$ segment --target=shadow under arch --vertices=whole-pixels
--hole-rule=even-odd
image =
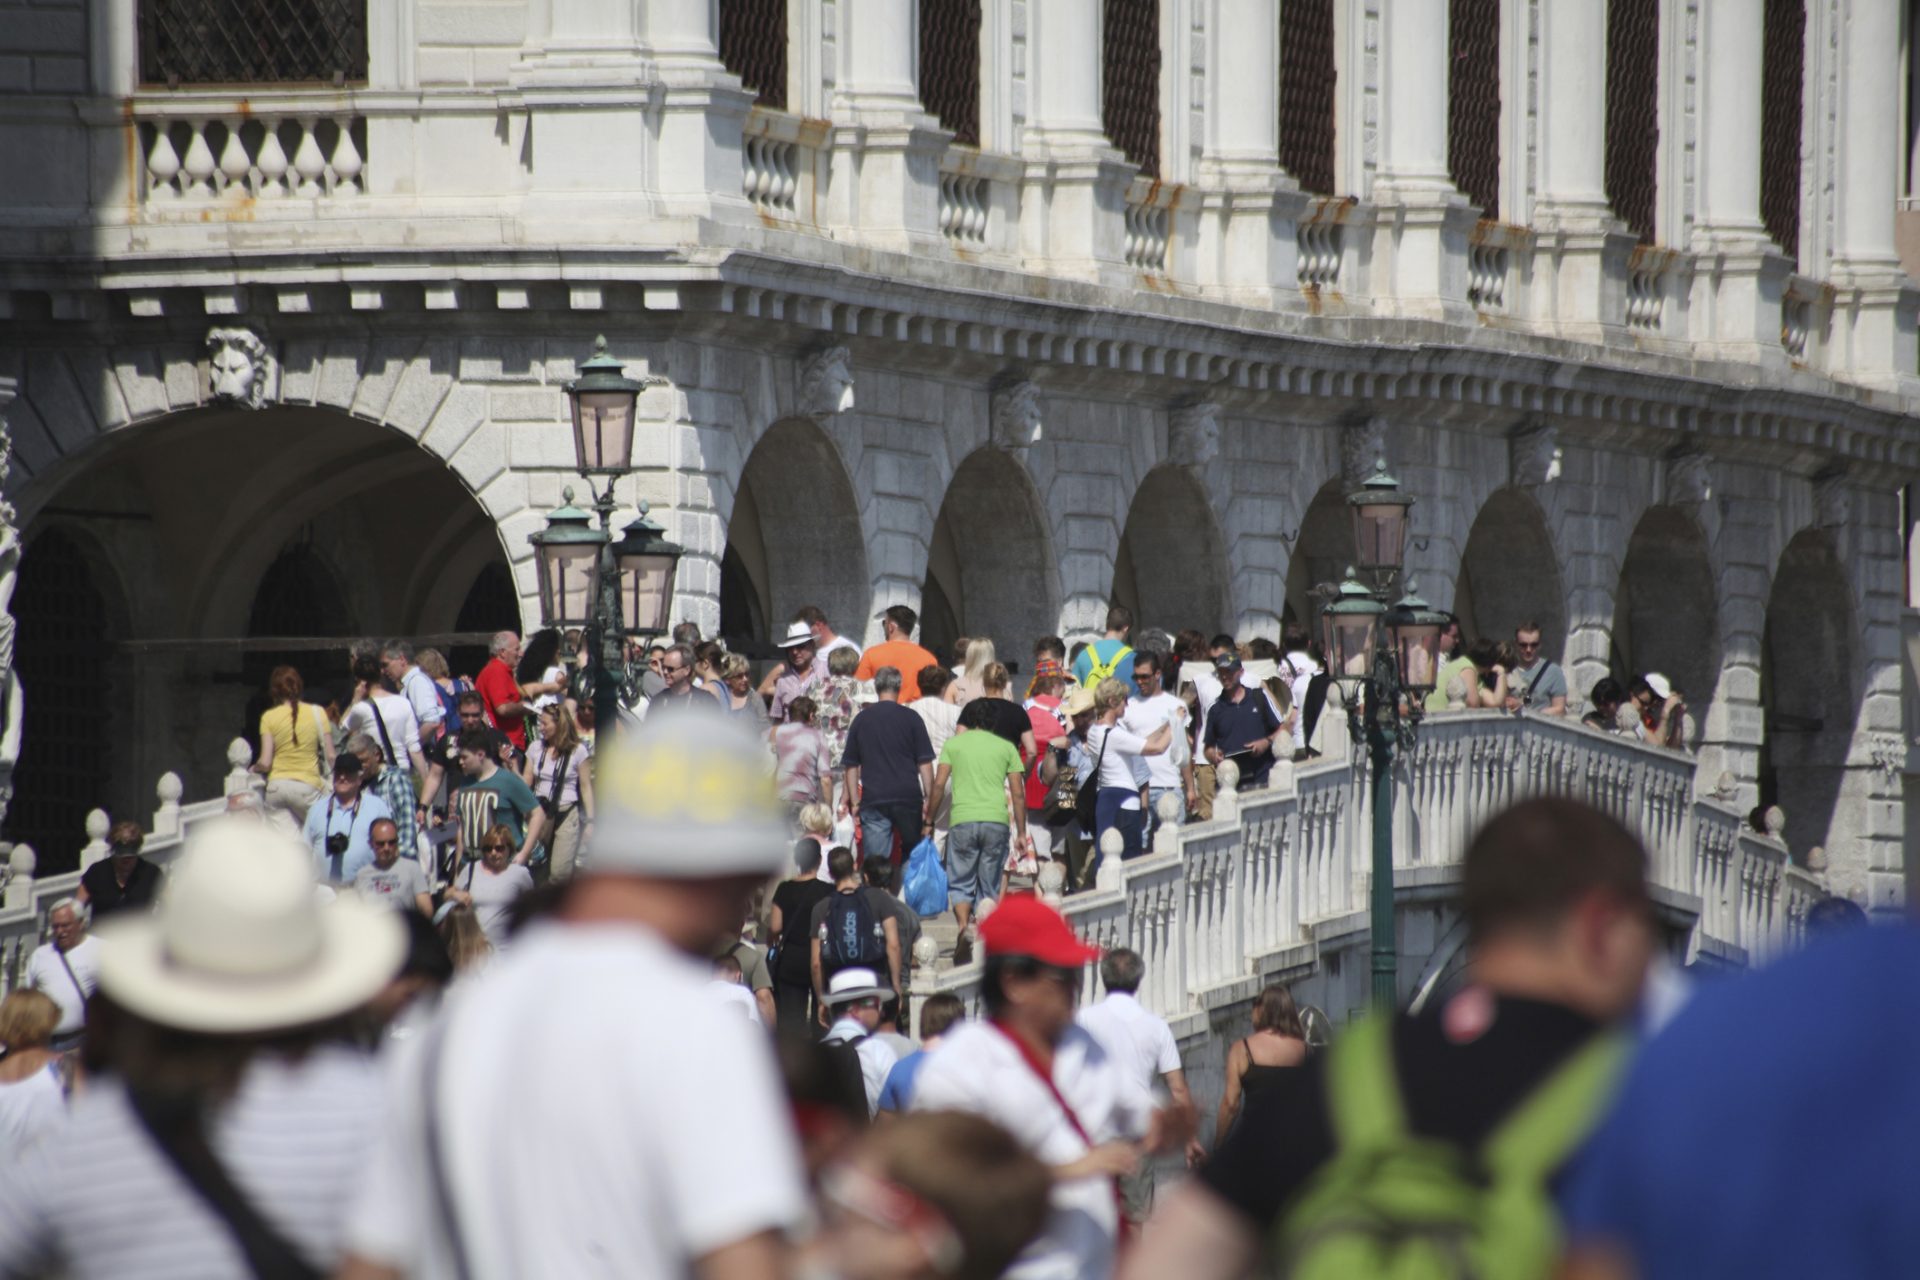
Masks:
[[[1502,487],[1488,498],[1471,525],[1456,581],[1454,611],[1461,621],[1463,638],[1511,641],[1517,627],[1531,621],[1541,628],[1542,654],[1564,669],[1568,635],[1567,602],[1554,546],[1544,513],[1534,499],[1518,490]],[[1570,707],[1579,695],[1569,689]]]
[[[1333,479],[1320,488],[1303,514],[1288,566],[1283,622],[1299,622],[1308,627],[1310,635],[1318,635],[1318,605],[1310,595],[1316,586],[1340,582],[1357,557],[1350,510],[1342,480]]]
[[[855,489],[834,441],[812,420],[789,418],[770,425],[749,454],[737,484],[721,566],[721,633],[732,651],[768,658],[797,610],[810,604],[821,608],[836,631],[863,640],[873,593]]]
[[[1202,485],[1186,468],[1168,464],[1152,469],[1133,496],[1115,560],[1110,600],[1132,610],[1136,632],[1155,626],[1172,634],[1190,626],[1211,635],[1229,627],[1230,595],[1226,541]]]
[[[1810,848],[1829,843],[1857,718],[1853,601],[1844,569],[1828,532],[1808,528],[1796,535],[1782,552],[1769,590],[1762,643],[1760,692],[1764,721],[1758,780],[1761,806],[1778,804],[1786,814],[1785,838],[1797,861],[1804,862]]]
[[[985,447],[970,454],[953,473],[936,518],[922,595],[922,644],[941,658],[949,654],[958,634],[992,639],[999,659],[1025,667],[1035,640],[1053,633],[1061,616],[1059,575],[1043,505],[1030,477],[1019,463],[1002,451]]]
[[[1717,587],[1706,535],[1694,518],[1678,508],[1664,505],[1647,508],[1635,525],[1622,564],[1610,637],[1610,670],[1622,682],[1649,672],[1663,673],[1684,696],[1698,735],[1703,727],[1721,675]],[[1587,690],[1572,690],[1570,702],[1584,700]]]
[[[217,792],[230,739],[254,733],[253,702],[273,664],[295,665],[321,703],[330,677],[344,678],[350,636],[455,639],[458,610],[481,564],[492,562],[511,578],[495,519],[451,467],[401,431],[329,408],[274,406],[255,411],[210,407],[166,415],[106,433],[56,472],[28,481],[19,495],[29,547],[41,528],[72,524],[86,530],[125,587],[128,626],[116,636],[109,664],[142,694],[117,710],[112,780],[94,803],[124,816],[144,815],[160,772],[179,772],[191,798]],[[268,574],[292,548],[316,558],[331,589],[304,591],[297,581],[274,588]],[[63,842],[78,847],[85,835],[78,824]],[[281,603],[262,604],[263,584]]]

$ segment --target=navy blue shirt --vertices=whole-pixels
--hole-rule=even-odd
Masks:
[[[845,768],[860,768],[861,805],[920,804],[923,795],[917,766],[932,763],[934,755],[924,721],[917,712],[894,701],[882,699],[861,710],[849,725],[842,763]]]
[[[1275,757],[1271,740],[1268,750],[1258,755],[1246,754],[1249,744],[1260,739],[1272,739],[1279,731],[1280,723],[1273,713],[1263,692],[1242,685],[1240,702],[1234,703],[1225,690],[1209,710],[1202,746],[1217,749],[1227,756],[1235,756],[1240,772],[1240,789],[1258,784],[1270,773]]]

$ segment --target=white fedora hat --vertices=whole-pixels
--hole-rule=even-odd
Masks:
[[[175,865],[151,915],[108,921],[100,927],[99,983],[102,989],[130,1012],[164,1026],[205,1033],[230,1034],[301,1026],[345,1014],[366,1002],[399,972],[407,944],[405,928],[394,911],[345,897],[324,906],[316,895],[312,855],[289,837],[258,824],[220,818],[195,835]]]
[[[816,644],[815,638],[808,624],[801,621],[795,621],[789,625],[786,636],[777,643],[779,648],[789,648]]]
[[[826,1002],[830,1007],[870,998],[885,1001],[893,998],[894,992],[888,987],[882,986],[875,971],[869,968],[856,966],[842,969],[834,974],[829,981]]]

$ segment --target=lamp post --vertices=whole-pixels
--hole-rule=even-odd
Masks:
[[[1392,766],[1397,748],[1411,746],[1437,671],[1439,633],[1445,618],[1416,594],[1410,581],[1404,595],[1389,608],[1388,602],[1404,562],[1410,495],[1404,494],[1379,459],[1372,475],[1348,498],[1360,568],[1349,567],[1341,584],[1322,587],[1316,594],[1327,601],[1321,615],[1322,643],[1346,709],[1352,742],[1368,746],[1372,785],[1371,966],[1374,1003],[1386,1009],[1398,1002],[1392,835]]]
[[[547,515],[547,527],[528,536],[535,550],[537,582],[544,625],[556,628],[583,627],[588,633],[589,677],[596,732],[613,732],[622,684],[627,683],[626,637],[663,635],[671,610],[675,569],[684,549],[666,540],[663,528],[650,519],[646,502],[616,542],[612,532],[615,481],[631,471],[636,401],[645,384],[626,377],[621,363],[608,354],[605,337],[597,337],[593,356],[580,366],[580,376],[565,388],[570,401],[577,470],[589,488],[599,528],[592,527],[592,514],[573,505],[573,489],[563,490],[563,505]],[[594,489],[595,476],[606,477],[604,490]]]

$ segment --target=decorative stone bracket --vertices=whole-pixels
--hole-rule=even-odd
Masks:
[[[1205,467],[1218,455],[1220,447],[1219,405],[1203,401],[1173,408],[1169,418],[1168,459],[1176,465],[1197,470]]]
[[[1377,460],[1387,457],[1387,420],[1380,416],[1373,416],[1344,424],[1341,429],[1340,438],[1343,482],[1347,490],[1357,490],[1373,472]]]
[[[206,335],[210,395],[217,402],[253,409],[259,409],[267,402],[274,361],[263,339],[252,327],[225,325],[212,327]]]
[[[1665,473],[1665,490],[1668,504],[1685,507],[1700,507],[1711,501],[1713,494],[1712,458],[1708,454],[1695,450],[1686,450],[1667,458]]]
[[[1557,442],[1557,429],[1551,422],[1522,426],[1509,436],[1511,483],[1520,489],[1537,487],[1556,481],[1561,475],[1562,451]]]
[[[800,388],[800,410],[803,415],[816,418],[833,416],[852,409],[855,403],[854,380],[848,347],[836,345],[820,350],[808,358],[802,368]]]
[[[1018,456],[1043,437],[1043,418],[1040,391],[1031,381],[1018,380],[999,387],[991,395],[991,429],[993,446]]]

